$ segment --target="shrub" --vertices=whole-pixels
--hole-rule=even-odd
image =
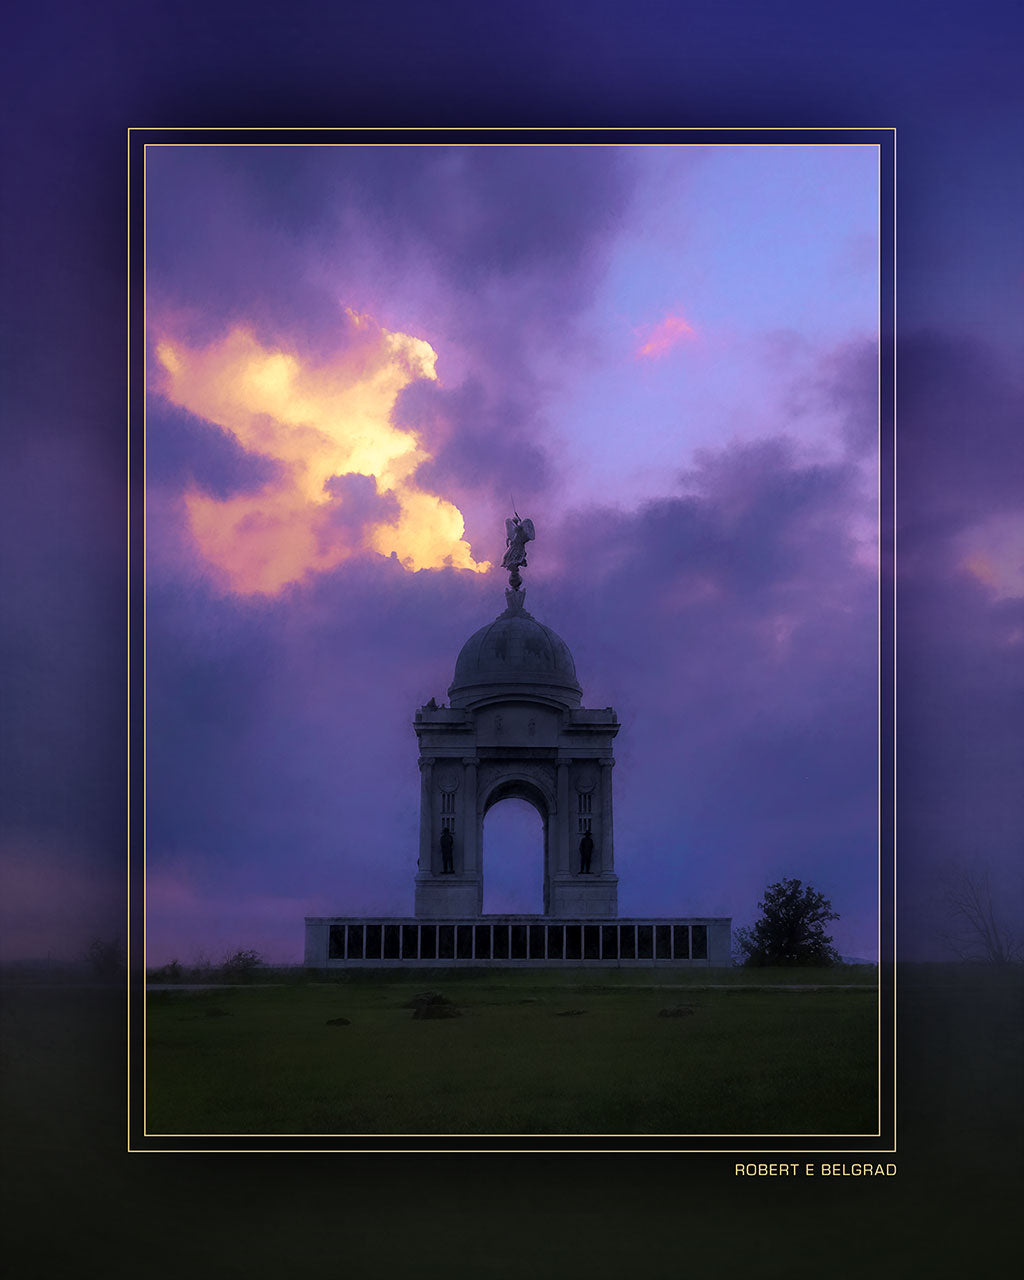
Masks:
[[[225,958],[222,968],[222,975],[226,980],[234,982],[248,982],[253,980],[256,971],[263,963],[263,959],[260,953],[254,950],[239,950]]]
[[[840,963],[840,958],[825,930],[825,924],[840,917],[825,896],[797,879],[787,879],[769,885],[759,905],[762,915],[752,928],[736,930],[736,945],[747,966],[830,966]]]

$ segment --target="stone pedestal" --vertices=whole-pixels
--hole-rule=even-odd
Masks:
[[[617,889],[618,876],[610,874],[599,874],[557,875],[551,880],[549,915],[553,918],[592,917],[617,917],[618,911]]]
[[[470,878],[451,875],[426,876],[417,875],[415,887],[415,914],[417,918],[437,920],[480,916],[482,909],[482,883],[479,877]]]

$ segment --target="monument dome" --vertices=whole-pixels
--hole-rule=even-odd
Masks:
[[[456,662],[454,678],[448,692],[452,708],[466,708],[497,697],[526,696],[572,708],[580,707],[581,692],[572,655],[566,643],[552,630],[523,609],[517,593],[510,592],[509,608],[496,619],[475,632],[463,646]]]

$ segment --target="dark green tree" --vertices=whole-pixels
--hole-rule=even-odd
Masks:
[[[840,958],[825,930],[828,923],[839,918],[829,899],[809,885],[804,886],[799,879],[785,879],[768,886],[759,905],[761,916],[752,928],[742,928],[736,931],[736,944],[744,964],[754,966],[829,966],[840,963]]]

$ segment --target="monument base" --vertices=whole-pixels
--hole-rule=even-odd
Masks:
[[[547,914],[554,918],[571,918],[575,916],[613,918],[618,917],[618,900],[617,896],[618,878],[614,873],[554,876],[550,883],[550,898]]]
[[[376,918],[306,917],[305,966],[324,969],[350,967],[585,966],[728,966],[731,962],[731,918],[561,919],[537,915],[499,915],[432,921],[416,918],[380,917]]]

